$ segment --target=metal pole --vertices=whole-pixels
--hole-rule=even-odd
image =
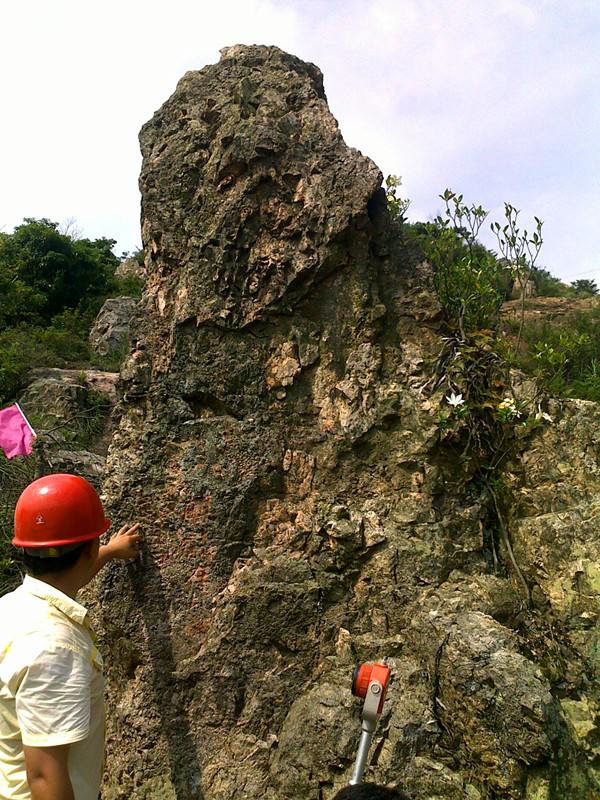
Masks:
[[[379,715],[378,713],[383,691],[383,685],[377,680],[373,680],[369,685],[367,691],[362,716],[362,731],[361,738],[353,772],[349,785],[355,785],[361,783],[372,738],[375,731]]]
[[[363,720],[362,728],[362,732],[357,755],[351,779],[348,785],[354,785],[362,783],[362,780],[371,743],[375,728],[374,725],[371,731],[367,729],[364,721]]]

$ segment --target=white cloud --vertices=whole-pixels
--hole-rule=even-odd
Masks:
[[[538,11],[533,9],[531,3],[522,2],[519,0],[500,0],[497,4],[497,10],[501,13],[505,14],[511,18],[532,28],[538,20],[539,16]]]

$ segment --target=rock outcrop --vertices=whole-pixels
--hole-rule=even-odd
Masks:
[[[130,297],[123,296],[106,299],[90,331],[89,338],[90,346],[95,353],[102,356],[118,354],[127,350],[129,333],[129,326],[131,317],[137,304],[137,299]]]
[[[370,756],[369,780],[402,784],[416,798],[590,799],[597,790],[598,547],[595,536],[599,492],[597,407],[568,402],[553,409],[554,423],[534,432],[524,456],[505,474],[512,552],[499,540],[497,520],[477,487],[457,481],[457,457],[442,444],[435,414],[439,399],[425,391],[440,344],[440,311],[426,266],[407,249],[389,219],[379,171],[370,160],[346,145],[327,107],[320,70],[272,47],[236,47],[224,49],[220,64],[185,74],[174,94],[142,129],[142,226],[148,281],[132,324],[130,353],[121,373],[119,421],[109,453],[105,490],[113,523],[140,520],[147,538],[141,564],[110,565],[97,584],[93,600],[106,656],[109,697],[108,755],[104,799],[327,800],[349,779],[360,732],[360,707],[348,692],[354,663],[385,659],[395,676]]]
[[[37,437],[35,450],[36,466],[35,473],[41,475],[56,472],[72,472],[86,478],[97,488],[101,488],[104,478],[105,456],[110,439],[111,427],[110,414],[117,400],[116,385],[119,374],[92,369],[83,370],[48,368],[34,368],[28,373],[25,387],[19,397],[19,402],[36,429]]]
[[[144,265],[139,263],[136,257],[129,257],[122,261],[117,267],[115,271],[115,275],[120,278],[132,278],[138,280],[141,284],[145,283],[146,277],[146,270]]]

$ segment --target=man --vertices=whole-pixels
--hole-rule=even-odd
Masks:
[[[97,800],[102,773],[104,745],[104,717],[102,659],[95,647],[87,610],[75,600],[78,591],[111,559],[132,559],[140,555],[141,536],[137,533],[138,525],[124,526],[102,547],[98,538],[110,527],[95,489],[85,480],[74,475],[54,474],[35,481],[24,490],[16,505],[14,544],[24,548],[24,561],[27,574],[21,586],[0,599],[0,800]]]
[[[401,790],[388,788],[372,784],[362,783],[345,787],[336,794],[333,800],[410,800]]]

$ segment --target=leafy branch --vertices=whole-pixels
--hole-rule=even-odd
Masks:
[[[521,294],[520,321],[515,351],[519,352],[524,322],[525,296],[525,290],[530,271],[534,266],[543,244],[542,233],[543,222],[539,218],[534,216],[536,228],[531,237],[526,229],[521,232],[517,224],[520,211],[510,204],[505,202],[505,215],[506,223],[503,227],[496,221],[491,224],[491,230],[496,236],[500,250],[519,285]]]

